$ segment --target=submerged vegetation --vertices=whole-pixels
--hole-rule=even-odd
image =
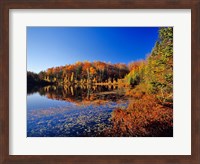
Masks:
[[[37,74],[29,72],[27,78],[28,78],[27,82],[37,86],[39,84],[53,84],[53,86],[61,89],[56,89],[52,90],[52,85],[50,91],[48,89],[48,97],[54,99],[69,100],[67,96],[67,92],[70,92],[70,102],[71,101],[78,103],[77,97],[81,97],[81,101],[90,102],[99,99],[101,94],[90,92],[98,89],[98,86],[103,86],[105,85],[113,89],[126,87],[125,96],[129,98],[129,104],[125,109],[119,107],[112,111],[110,119],[113,124],[101,131],[100,136],[152,136],[156,137],[173,136],[173,28],[169,27],[162,27],[159,31],[159,37],[152,51],[145,60],[138,61],[129,63],[129,65],[123,64],[122,63],[114,64],[99,61],[91,62],[87,61],[81,62],[77,62],[74,64],[50,68]],[[58,97],[54,94],[55,90],[60,93]],[[80,92],[80,88],[84,88],[86,92]],[[40,90],[40,94],[43,94],[44,90]],[[113,100],[117,101],[114,96]],[[75,93],[73,88],[76,88]]]

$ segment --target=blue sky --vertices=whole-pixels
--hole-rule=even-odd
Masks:
[[[114,63],[123,63],[128,64],[129,62],[147,58],[146,55],[150,53],[158,37],[158,32],[159,28],[155,27],[27,27],[27,70],[32,71],[37,73],[48,68],[58,66],[69,64],[72,64],[78,61],[102,61]]]

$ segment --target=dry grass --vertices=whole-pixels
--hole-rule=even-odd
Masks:
[[[139,85],[135,86],[135,88],[133,89],[131,88],[126,91],[126,96],[129,96],[134,98],[135,99],[141,99],[146,93],[147,95],[146,91],[149,89],[147,89],[147,85],[142,83]]]
[[[160,137],[173,136],[173,112],[172,108],[166,107],[161,105],[157,103],[156,98],[151,95],[146,95],[139,99],[138,99],[131,101],[127,109],[125,110],[120,109],[116,109],[112,114],[113,129],[109,132],[111,137],[112,136],[141,136]],[[107,132],[104,133],[108,133],[108,130]]]

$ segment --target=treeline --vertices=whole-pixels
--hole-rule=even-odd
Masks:
[[[129,70],[126,64],[122,64],[122,63],[115,64],[107,63],[99,61],[89,62],[90,61],[85,61],[83,62],[77,62],[74,64],[67,65],[63,66],[49,68],[45,71],[40,72],[38,75],[39,79],[51,82],[54,82],[59,84],[76,83],[80,82],[81,83],[90,83],[92,82],[97,83],[101,83],[117,81],[119,79],[123,79],[129,72]]]
[[[156,95],[159,101],[164,102],[172,102],[173,100],[173,28],[169,27],[170,28],[160,28],[159,33],[159,37],[151,53],[147,58],[147,59],[143,61],[139,61],[129,64],[130,72],[125,78],[127,83],[137,86],[131,91],[135,93],[141,92]]]
[[[39,75],[33,72],[28,71],[27,74],[27,84],[28,88],[33,87],[39,86],[43,86],[53,84],[51,83],[40,78],[39,79]]]

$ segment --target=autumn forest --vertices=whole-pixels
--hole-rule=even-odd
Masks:
[[[122,62],[117,63],[100,61],[99,60],[89,61],[90,60],[77,61],[73,64],[69,64],[51,67],[37,73],[27,71],[28,112],[27,124],[28,122],[27,136],[32,137],[53,137],[57,136],[70,137],[76,137],[80,136],[91,137],[93,136],[98,137],[173,137],[173,27],[161,27],[158,31],[158,35],[157,40],[152,48],[151,52],[147,55],[145,59],[139,59],[126,64]],[[39,101],[38,106],[33,99]]]

